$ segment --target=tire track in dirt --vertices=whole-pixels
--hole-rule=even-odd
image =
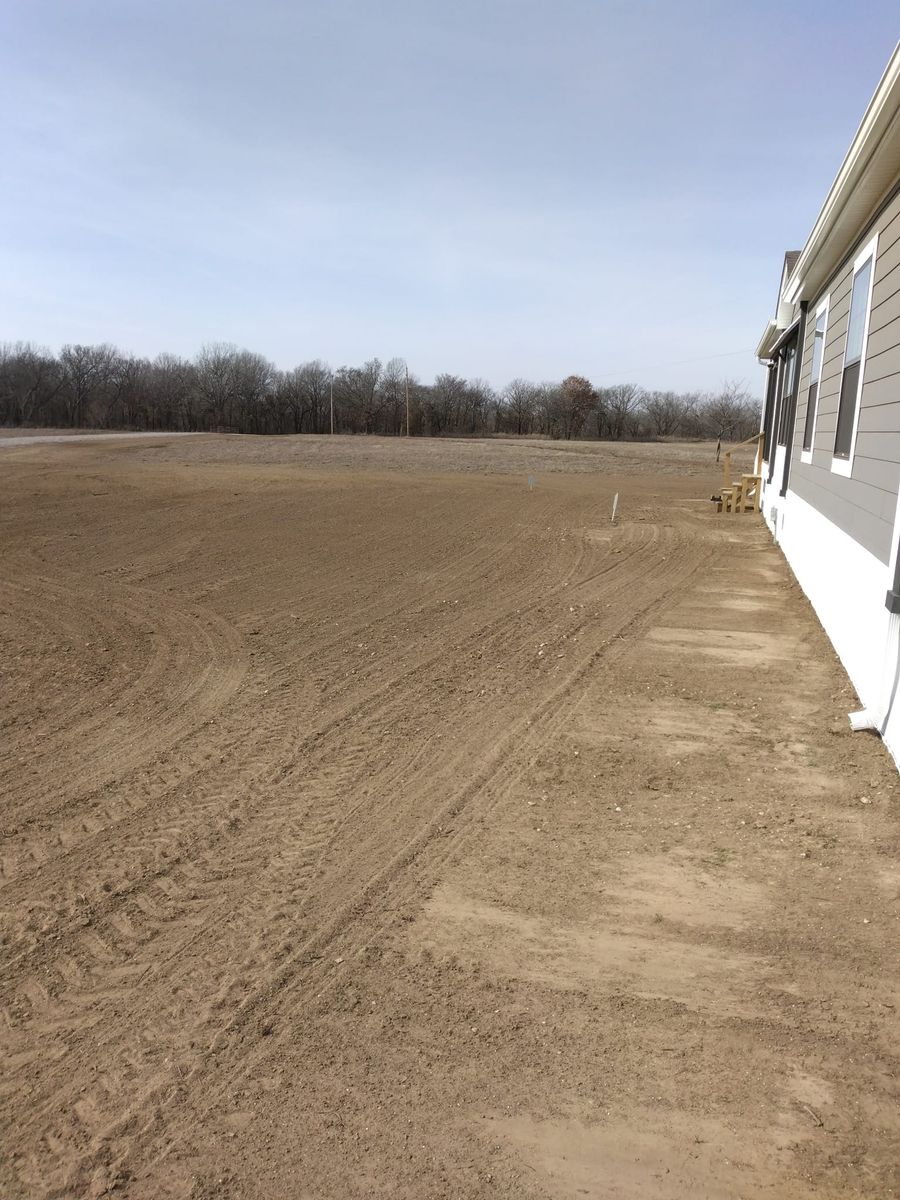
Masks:
[[[731,628],[732,607],[716,603],[707,622],[702,573],[709,566],[720,583],[755,565],[743,534],[694,507],[670,509],[623,485],[625,522],[616,532],[596,516],[596,480],[557,480],[546,518],[519,496],[537,528],[522,531],[500,487],[476,480],[439,553],[396,542],[404,489],[398,485],[376,511],[371,487],[342,509],[354,562],[340,562],[339,524],[322,526],[339,490],[308,512],[317,534],[279,535],[292,506],[258,488],[244,513],[236,499],[220,539],[197,498],[206,533],[193,559],[176,546],[170,576],[152,507],[137,496],[113,541],[91,544],[91,511],[113,501],[73,503],[69,534],[64,511],[6,493],[29,526],[22,534],[0,513],[15,542],[40,544],[44,564],[16,566],[15,583],[42,576],[77,586],[74,636],[88,619],[95,560],[141,604],[169,600],[203,620],[202,581],[234,576],[208,603],[239,637],[249,662],[240,690],[166,749],[150,702],[135,694],[134,715],[149,714],[147,754],[99,789],[90,776],[72,791],[50,754],[41,759],[42,785],[11,770],[8,778],[36,856],[2,886],[14,940],[4,941],[1,1109],[13,1151],[0,1166],[0,1192],[14,1200],[245,1194],[453,1194],[514,1196],[578,1182],[584,1130],[606,1159],[615,1138],[612,1178],[672,1181],[701,1124],[707,1168],[728,1155],[749,1191],[853,1186],[857,1165],[874,1181],[890,1180],[889,1018],[878,1011],[889,955],[875,901],[894,898],[892,781],[880,777],[877,754],[854,741],[850,767],[820,721],[850,691],[821,644],[802,656],[818,679],[795,722],[790,671],[782,662],[766,698],[761,667],[739,672],[716,661],[714,629]],[[689,988],[692,946],[705,947],[731,979],[751,949],[782,964],[792,987],[770,999],[778,1019],[741,1025],[722,1007],[646,998],[614,959],[638,905],[638,945],[661,946]],[[26,642],[42,633],[12,599],[10,739],[59,727],[64,752],[67,705],[90,691],[111,707],[129,679],[126,644],[115,645],[120,672],[94,672],[83,654],[52,695],[63,659],[62,636],[29,660]],[[781,583],[773,551],[773,581],[753,583],[733,622],[777,630],[781,610],[797,618],[797,644],[819,632]],[[735,744],[735,796],[719,792],[717,752],[731,726],[718,710],[742,708],[754,735]],[[774,909],[747,928],[707,929],[705,900],[725,896],[744,916],[757,912],[751,881]],[[848,796],[805,800],[792,792],[812,755],[851,787]],[[545,1143],[560,1132],[574,1153],[548,1184],[541,1173]],[[778,773],[739,794],[745,766],[772,750]],[[150,572],[124,536],[129,523],[154,542]],[[681,751],[667,718],[685,721],[703,750]],[[483,553],[460,568],[464,524]],[[198,673],[205,653],[201,645],[170,669]],[[810,1131],[796,1101],[806,1099],[825,1121]],[[689,496],[691,481],[660,481],[660,494]],[[705,866],[710,845],[728,849],[728,868]],[[825,870],[845,877],[822,910]],[[796,746],[781,744],[784,713],[798,728]],[[480,903],[510,923],[481,927]],[[607,1098],[617,1111],[596,1123],[592,1105]],[[855,970],[846,986],[838,982],[842,950]],[[317,600],[295,604],[306,573]],[[300,568],[273,559],[303,546]],[[102,722],[85,739],[109,750]],[[819,850],[823,830],[849,839]],[[459,903],[459,928],[438,929]],[[634,638],[650,624],[673,634]],[[410,509],[429,500],[417,481]],[[857,811],[854,784],[872,803]],[[613,951],[594,931],[607,924]]]
[[[448,520],[453,514],[451,505],[447,511],[436,516],[430,509],[427,520],[423,516],[407,533],[403,543],[395,543],[391,548],[394,557],[402,561],[409,544],[433,544],[436,540],[435,528],[440,531],[445,520],[449,526],[439,553],[432,552],[439,571],[445,574],[450,585],[455,582],[454,573],[447,569],[451,563],[456,570],[467,569],[470,563],[490,564],[493,547],[481,538],[478,521],[473,517],[460,526]],[[344,571],[338,571],[332,584],[320,585],[314,580],[311,589],[307,579],[304,600],[307,605],[326,607],[330,601],[346,595],[347,582]],[[252,567],[241,572],[217,578],[213,584],[205,584],[198,599],[208,600],[233,587],[245,599],[248,584],[256,574]],[[371,550],[371,532],[360,532],[348,542],[345,531],[341,530],[341,563],[351,563]],[[382,602],[381,597],[357,606],[353,615],[363,625],[366,612],[378,610]],[[390,589],[408,605],[409,601],[409,584],[405,583]],[[539,510],[540,519],[545,519],[552,510],[551,500],[542,500]],[[276,610],[254,603],[253,610],[256,617],[263,617],[268,613]],[[468,546],[461,553],[455,548],[458,543]]]
[[[617,587],[610,590],[609,594],[612,596],[624,590],[631,588],[639,581],[641,577],[652,575],[654,571],[658,569],[659,563],[654,557],[647,564],[644,570],[636,575],[626,576],[619,582]],[[100,1117],[100,1112],[96,1110],[96,1106],[89,1112],[85,1102],[81,1108],[81,1114],[84,1119],[94,1114],[89,1123],[96,1129],[97,1127],[94,1121]],[[157,1029],[154,1040],[171,1045],[171,1040],[167,1043],[165,1037],[161,1036],[163,1030]],[[226,995],[215,998],[220,1002],[227,1001],[231,1002],[231,998],[226,991]],[[152,1095],[155,1088],[166,1086],[165,1081],[154,1084],[149,1093]],[[248,970],[257,965],[251,958],[246,965]],[[285,859],[282,865],[286,869],[290,869],[291,864],[289,859]],[[181,1021],[183,1017],[183,1013],[179,1011],[176,1015],[176,1023]],[[650,531],[650,536],[648,540],[652,546],[654,540],[653,531]],[[581,670],[586,670],[590,663],[590,659],[585,659],[585,664]],[[453,770],[456,771],[462,764],[453,763]],[[564,690],[563,695],[567,694],[571,689],[571,684],[567,685],[568,691]],[[138,1069],[137,1074],[142,1074],[146,1077],[145,1073]],[[479,782],[478,786],[483,786],[483,782]],[[365,747],[365,741],[361,745]],[[543,714],[543,710],[539,711]]]
[[[396,851],[397,843],[473,775],[472,756],[488,754],[495,736],[479,715],[477,696],[487,692],[482,711],[518,717],[524,700],[558,680],[584,648],[572,645],[592,619],[575,610],[607,575],[633,581],[641,561],[658,559],[656,529],[624,528],[614,535],[615,550],[570,533],[596,505],[586,487],[581,502],[561,490],[538,506],[528,500],[527,521],[490,512],[498,527],[488,530],[461,512],[455,526],[472,529],[478,553],[456,535],[447,542],[468,558],[429,565],[413,597],[403,595],[410,576],[391,579],[395,542],[374,544],[372,554],[387,546],[380,575],[365,566],[346,590],[329,580],[328,598],[337,596],[340,622],[316,647],[326,660],[337,658],[339,678],[322,693],[313,726],[296,722],[300,708],[317,702],[314,686],[291,675],[318,671],[314,651],[263,637],[254,643],[247,686],[218,714],[92,796],[107,805],[109,822],[7,892],[11,900],[35,898],[57,874],[71,897],[87,887],[86,902],[35,940],[7,982],[31,975],[10,1013],[26,1109],[53,1097],[33,1128],[39,1140],[41,1120],[62,1161],[88,1147],[114,1116],[130,1106],[139,1123],[154,1119],[143,1098],[204,1065],[206,1047],[243,999],[272,976],[322,923],[339,897],[361,889]],[[269,587],[269,572],[259,586],[240,584],[251,600],[228,621],[246,639],[249,621],[291,619],[293,579]],[[291,926],[289,937],[268,937],[269,901],[281,902]],[[160,588],[133,587],[143,567],[133,561],[127,570],[138,606],[163,600]],[[96,903],[97,864],[127,868]],[[279,705],[254,711],[265,686],[287,684],[290,692]],[[370,663],[367,646],[348,654],[343,644],[356,637],[364,643],[388,643]],[[409,712],[422,731],[408,746],[397,734]],[[26,1066],[38,1025],[47,1034],[43,1053]],[[68,1102],[76,1122],[53,1131],[56,1116]],[[190,588],[179,584],[176,599],[195,614]],[[94,1079],[84,1073],[85,1055],[96,1045]],[[540,639],[553,643],[543,663],[534,660]],[[186,1053],[186,1041],[199,1030],[198,1056]],[[67,1072],[87,1085],[67,1095]],[[116,797],[123,778],[144,784]],[[213,550],[195,573],[209,575]],[[391,646],[391,629],[400,625],[400,646]],[[118,819],[137,791],[139,806]],[[68,817],[69,805],[57,808],[54,821]],[[614,608],[628,594],[610,591]],[[100,1167],[108,1152],[93,1145]],[[47,1163],[46,1142],[34,1165]],[[242,736],[246,721],[253,720],[252,737]],[[392,519],[393,497],[380,520]]]
[[[232,1069],[211,1089],[202,1089],[202,1100],[195,1111],[208,1114],[241,1079],[278,1051],[258,1032],[275,1023],[266,1019],[276,1001],[282,1023],[290,1023],[284,1007],[291,993],[308,987],[312,994],[301,1001],[306,1019],[325,1003],[341,972],[341,966],[367,945],[382,938],[412,901],[423,897],[439,875],[441,867],[459,853],[473,834],[473,825],[510,797],[534,759],[570,720],[574,694],[601,660],[606,663],[627,650],[627,637],[651,621],[662,604],[667,604],[678,587],[683,587],[704,564],[696,557],[682,560],[664,594],[655,596],[615,632],[608,631],[600,646],[589,653],[551,694],[534,709],[497,749],[490,762],[427,822],[390,862],[367,881],[360,891],[319,928],[319,932],[300,947],[291,963],[282,964],[277,974],[245,1001],[210,1049],[217,1057],[217,1074],[222,1075],[222,1057],[233,1040],[239,1048]],[[381,922],[362,939],[343,936],[370,914]],[[396,887],[392,886],[424,852],[431,852],[425,877],[421,870]],[[110,1138],[121,1137],[131,1127],[127,1119],[106,1132]],[[159,1121],[141,1127],[145,1136],[154,1128],[158,1143],[166,1140]],[[246,1039],[251,1020],[256,1022],[257,1036]],[[156,1151],[158,1163],[172,1146],[164,1146]],[[127,1142],[121,1150],[123,1163],[128,1159]],[[649,568],[638,577],[646,578],[654,573]],[[444,830],[449,823],[453,832],[447,837]],[[464,813],[466,821],[452,825]]]
[[[295,739],[291,749],[287,749],[276,745],[274,739],[270,738],[268,743],[265,747],[265,754],[256,756],[266,762],[271,762],[272,758],[276,757],[278,762],[290,761],[290,752],[295,751],[299,744],[301,747],[305,740],[317,738],[322,731],[319,730],[306,734],[305,738],[298,740]],[[85,835],[85,839],[89,837],[96,842],[107,839],[110,830],[109,813],[107,810],[103,810],[97,821],[90,821],[89,828],[80,830]],[[119,822],[124,821],[131,817],[133,810],[138,808],[139,804],[135,803],[122,805],[120,796],[117,794],[109,800],[119,812]],[[400,679],[392,679],[380,689],[370,693],[364,699],[357,703],[373,703],[378,701],[380,697],[384,694],[384,690],[396,685],[400,683]],[[514,556],[514,547],[509,546],[504,556],[494,556],[494,559],[499,560],[500,565],[503,565],[504,560],[507,560]],[[264,785],[269,786],[281,776],[277,769],[274,774],[270,774],[264,781]],[[232,752],[235,757],[240,755],[241,747],[240,740],[235,738],[232,748]],[[346,720],[348,715],[353,712],[353,708],[348,710],[344,710],[336,716],[335,720]],[[514,604],[520,600],[522,593],[516,593],[511,595],[510,604]],[[36,835],[36,841],[47,840],[42,829],[38,829]],[[467,581],[462,580],[458,585],[458,589],[462,593],[467,589]],[[424,665],[424,661],[418,660],[410,670],[417,671]],[[68,858],[79,851],[77,846],[66,851]],[[86,824],[80,818],[76,818],[79,828]],[[294,663],[287,668],[288,671],[294,671],[297,667]],[[436,661],[439,657],[439,655],[432,655],[431,662]],[[245,786],[252,786],[253,781],[245,781]],[[574,565],[570,570],[569,574],[576,569]],[[443,590],[443,586],[438,586],[438,590]],[[396,619],[393,613],[391,619]],[[158,796],[154,798],[158,803]],[[178,781],[185,782],[182,778]],[[325,649],[329,649],[327,643]],[[158,804],[154,807],[158,810]],[[281,767],[282,773],[285,768]],[[47,863],[48,866],[55,865]],[[565,578],[570,577],[567,574]],[[32,876],[26,876],[27,879]],[[33,871],[30,875],[34,875]],[[470,581],[468,583],[470,587]]]
[[[80,980],[79,981],[80,983]]]
[[[137,969],[138,964],[126,964],[117,960],[109,941],[98,937],[95,930],[82,937],[81,953],[61,956],[61,970],[63,978],[58,985],[89,994],[92,967],[99,963],[105,966],[116,984]],[[170,921],[179,915],[168,905],[160,906],[159,898],[146,896],[137,898],[141,902],[141,910],[134,918],[123,919],[121,914],[114,914],[118,931],[132,939],[129,949],[133,949],[135,939],[138,935],[133,925],[142,921],[157,930],[165,920]],[[46,1010],[50,1002],[47,986],[36,984],[27,989],[31,1000],[37,1008]],[[174,874],[169,882],[175,884],[174,892],[183,891],[190,882],[196,882],[196,874],[191,878],[176,878]],[[194,892],[193,899],[198,900],[205,899]],[[158,887],[163,881],[156,879],[153,883]],[[214,880],[215,872],[208,872]],[[46,980],[46,967],[43,974]]]
[[[438,662],[446,651],[445,649],[417,662],[399,677],[393,677],[375,691],[367,694],[348,709],[344,709],[334,716],[326,727],[314,731],[303,738],[299,746],[314,747],[321,737],[331,729],[342,725],[359,713],[384,700],[407,679]],[[247,778],[244,785],[253,797],[260,791],[278,784],[289,772],[289,768],[283,765],[270,768],[261,780]],[[131,879],[140,873],[138,867],[127,867],[117,864],[107,848],[107,865],[121,876]],[[275,755],[276,747],[271,743],[257,750],[252,766],[257,762],[270,763]],[[138,841],[138,854],[143,856],[146,845],[154,840],[152,830],[144,829]],[[578,568],[583,552],[581,547],[574,563],[569,566],[560,583],[565,585]],[[108,839],[111,828],[108,823],[92,838],[99,846]],[[169,857],[178,858],[176,851],[189,850],[194,838],[182,838],[183,844],[173,848]],[[500,630],[509,613],[505,613],[491,624]],[[218,809],[221,804],[221,797],[216,793],[210,799],[211,805]],[[192,817],[202,816],[199,802],[195,802]],[[160,885],[158,864],[154,871],[154,886]],[[210,846],[207,837],[208,854],[217,853],[218,847],[214,844]],[[255,799],[250,806],[255,817],[260,815]],[[516,592],[511,603],[520,603],[520,594]],[[21,891],[11,896],[13,902],[26,892]],[[22,890],[28,886],[29,880],[19,880]],[[132,920],[140,921],[142,915],[133,913]],[[77,856],[77,848],[68,853],[70,857]],[[233,847],[227,847],[232,854]]]
[[[82,785],[86,776],[93,776],[106,744],[115,760],[108,769],[107,780],[128,770],[137,760],[170,743],[219,708],[237,688],[246,668],[240,638],[230,625],[209,612],[204,619],[182,607],[157,606],[151,593],[121,592],[100,626],[105,641],[134,640],[147,626],[146,612],[155,610],[152,651],[141,669],[123,689],[95,688],[68,706],[57,727],[42,730],[39,744],[28,748],[37,770],[48,759],[65,769],[67,794]],[[49,612],[56,612],[65,607],[95,619],[87,596],[79,607],[75,584],[62,585],[45,577],[29,579],[26,588],[50,599]],[[152,697],[139,725],[126,710],[148,698]],[[189,673],[184,670],[185,661],[201,663],[199,672]],[[24,807],[31,798],[26,791],[21,803]],[[103,733],[98,749],[96,734]]]
[[[516,539],[507,543],[498,551],[497,546],[487,552],[478,543],[478,549],[469,550],[447,573],[448,578],[440,577],[427,590],[418,593],[416,598],[394,608],[389,608],[392,620],[398,622],[440,594],[446,593],[463,595],[478,582],[484,581],[511,559],[524,534],[521,530]],[[323,641],[318,638],[314,650],[298,662],[291,663],[271,680],[271,689],[281,686],[290,673],[302,668],[304,662],[326,656],[328,652],[366,628],[374,611],[385,606],[385,596],[368,605],[356,606],[357,621],[349,630],[344,629],[338,637]],[[85,822],[79,817],[70,817],[74,828],[65,831],[69,841],[77,840],[81,833],[93,832],[102,827],[94,817]],[[136,681],[129,689],[128,694],[116,696],[116,707],[122,709],[132,700],[132,694],[141,692],[140,681]],[[109,780],[92,787],[78,798],[83,805],[89,803]],[[180,614],[169,620],[171,636],[166,639],[166,645],[175,641],[173,629],[181,629]],[[40,828],[34,840],[46,855],[46,840]],[[42,806],[40,810],[42,821],[49,815],[54,815],[62,805],[58,804],[55,809]],[[460,575],[460,569],[468,565],[477,567],[477,574],[469,577]],[[116,806],[120,811],[125,807],[130,811],[140,807],[139,803],[123,806],[120,794],[115,799]],[[205,731],[208,722],[202,710],[197,717],[196,727]],[[157,607],[159,602],[165,603],[168,598],[148,594],[146,599]],[[5,878],[15,874],[15,860],[5,863]],[[235,737],[230,754],[235,757],[240,756],[241,746],[239,740]],[[93,700],[85,699],[84,706],[96,710],[97,691],[92,689]],[[70,814],[74,797],[67,789],[64,805]],[[206,615],[208,621],[221,624],[221,620],[211,612]],[[69,713],[69,723],[73,725],[81,709]],[[89,730],[81,726],[78,730],[78,739],[84,739]],[[124,783],[128,778],[127,761],[126,770],[117,772]],[[34,805],[40,804],[43,797],[40,792],[34,799]],[[81,781],[76,778],[70,785],[73,792]],[[189,621],[199,619],[199,615],[188,614]],[[314,592],[313,601],[319,603],[322,598]],[[17,810],[16,816],[21,823],[22,813]],[[104,810],[100,815],[104,820],[109,814]],[[179,782],[183,782],[184,771],[179,773]],[[30,848],[26,848],[22,855],[27,858]],[[40,773],[35,769],[35,774],[40,780]],[[179,671],[184,669],[179,662]],[[390,595],[386,599],[390,606]],[[171,662],[164,665],[171,667]]]

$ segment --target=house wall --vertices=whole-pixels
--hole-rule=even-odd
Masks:
[[[764,485],[762,507],[766,519],[853,682],[862,703],[896,761],[900,764],[900,616],[890,614],[885,607],[886,592],[893,586],[900,537],[900,185],[896,193],[870,223],[833,277],[809,305],[802,353],[787,495],[781,497],[785,448],[772,448],[774,472],[771,484]],[[878,238],[855,450],[850,477],[832,471],[831,467],[855,258],[877,232]],[[816,311],[827,295],[829,308],[811,460],[804,463],[801,454],[809,387]]]
[[[889,562],[900,477],[900,196],[899,192],[863,233],[845,262],[810,306],[801,364],[800,384],[793,438],[789,488],[883,563]],[[854,258],[877,231],[878,240],[856,446],[850,478],[831,471],[844,350],[848,323]],[[830,299],[811,463],[800,461],[808,395],[816,309],[827,295]],[[773,486],[782,477],[776,471]]]
[[[774,459],[774,467],[771,484],[767,484],[764,489],[764,501],[762,507],[763,514],[776,536],[778,532],[775,524],[779,507],[783,508],[783,502],[779,500],[778,495],[782,481],[786,451],[785,446],[775,445],[771,455]],[[764,471],[764,480],[768,478]]]
[[[769,490],[770,524],[773,512],[777,512],[777,537],[797,579],[809,599],[857,691],[863,708],[867,710],[895,760],[900,761],[900,616],[890,614],[884,605],[885,593],[891,585],[898,547],[896,533],[892,538],[888,563],[884,563],[792,490],[783,498]],[[900,534],[900,507],[895,531]]]

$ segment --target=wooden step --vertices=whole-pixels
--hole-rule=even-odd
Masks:
[[[762,475],[750,474],[742,474],[743,511],[760,512]]]

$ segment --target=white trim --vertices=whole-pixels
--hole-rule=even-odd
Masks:
[[[837,435],[837,426],[840,415],[840,396],[843,385],[850,321],[852,314],[853,287],[858,273],[871,258],[871,268],[866,299],[859,374],[853,419],[853,426],[848,457],[845,458],[832,454],[831,472],[850,478],[852,472],[858,429],[865,370],[868,338],[877,254],[878,234],[876,233],[855,259],[851,278],[850,299],[850,308],[848,312],[848,326],[845,342],[838,395],[838,407],[836,416],[835,439]]]
[[[795,576],[819,618],[862,702],[896,762],[900,765],[900,697],[891,705],[894,681],[900,668],[900,616],[890,615],[885,606],[885,595],[893,580],[900,526],[900,496],[898,501],[890,564],[886,564],[789,488],[787,496],[778,499],[778,522],[768,521]]]
[[[832,473],[848,478],[852,476],[852,469],[853,461],[852,457],[848,459],[833,457],[830,469]]]
[[[813,335],[810,382],[809,387],[813,385],[812,376],[812,363],[815,353],[815,340],[818,321],[823,311],[825,312],[825,323],[822,336],[822,358],[820,362],[820,372],[817,384],[821,384],[822,370],[828,334],[828,322],[830,307],[830,293],[828,293],[816,309],[813,322]],[[801,434],[801,462],[808,465],[812,463],[815,446],[815,437],[819,411],[819,389],[817,388],[816,400],[810,439],[810,445],[808,450],[803,448],[806,419],[804,417],[804,428]]]
[[[781,332],[777,325],[776,319],[771,319],[767,324],[766,328],[758,344],[756,352],[756,357],[760,363],[764,363],[769,359],[771,351],[771,347],[777,339]]]

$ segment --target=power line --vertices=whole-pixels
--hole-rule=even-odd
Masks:
[[[601,375],[592,375],[592,379],[599,379],[624,376],[634,373],[667,368],[672,366],[683,365],[745,355],[755,356],[755,350],[742,350],[733,352],[728,352],[685,359],[652,364],[640,367],[606,372]]]

